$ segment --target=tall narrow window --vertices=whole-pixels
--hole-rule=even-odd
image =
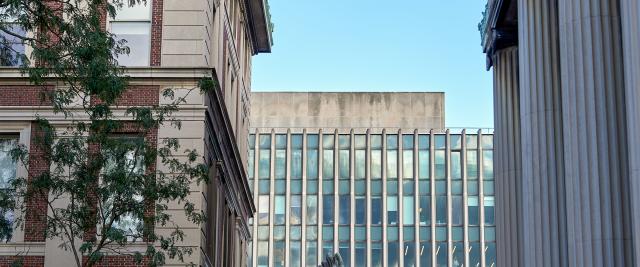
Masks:
[[[382,179],[382,135],[371,135],[371,167],[370,173],[371,179]]]
[[[418,136],[418,165],[419,179],[429,179],[430,175],[430,139],[430,135],[422,134]]]
[[[414,177],[413,174],[413,155],[414,137],[415,136],[411,135],[406,134],[408,135],[403,135],[403,155],[402,159],[403,163],[403,178],[407,179],[411,179]]]
[[[446,154],[445,156],[446,148],[446,135],[435,135],[435,142],[435,178],[438,179],[446,179]]]
[[[289,213],[290,224],[294,225],[298,225],[301,224],[302,220],[302,196],[300,195],[291,195],[290,200],[291,201],[290,208],[290,215]]]
[[[398,135],[387,135],[387,179],[397,179],[398,177]]]
[[[317,240],[312,240],[314,241],[307,241],[306,244],[306,265],[304,266],[311,267],[316,267],[318,266],[317,261],[317,248],[318,250],[317,244]]]
[[[261,267],[265,267],[269,266],[269,241],[267,240],[265,241],[259,241],[257,247],[257,266]]]
[[[350,179],[350,147],[351,143],[349,135],[340,135],[339,138],[339,179]]]
[[[275,176],[274,185],[274,190],[275,194],[285,194],[287,188],[286,184],[287,162],[287,134],[276,134],[275,137],[275,153],[274,172]]]
[[[477,147],[478,149],[477,143],[478,135],[466,135],[466,146],[467,150],[466,159],[466,170],[468,179],[477,179],[478,175],[478,156]]]
[[[334,139],[334,135],[323,135],[323,166],[322,171],[323,175],[323,179],[333,179],[334,175],[334,143],[335,143]]]
[[[4,22],[3,30],[0,29],[0,66],[18,66],[22,64],[25,56],[25,45],[23,41],[14,35],[22,36],[26,36],[26,31],[19,24],[15,22],[15,17],[9,16]],[[6,12],[6,10],[0,10],[0,12]]]
[[[308,225],[313,225],[317,224],[317,196],[315,195],[307,195],[306,210],[306,215],[307,219],[306,221]]]
[[[111,32],[116,35],[116,39],[123,39],[127,41],[125,45],[128,49],[128,54],[122,54],[117,56],[118,63],[122,66],[149,66],[151,54],[151,7],[154,1],[147,1],[147,3],[136,4],[132,6],[125,5],[122,9],[118,11],[115,18],[111,20],[109,24]]]
[[[0,190],[6,190],[10,185],[11,181],[16,178],[17,168],[17,162],[11,157],[11,151],[17,147],[18,143],[18,136],[12,135],[0,135]],[[11,231],[5,236],[3,236],[1,241],[8,242],[12,239],[13,226],[14,220],[14,214],[12,210],[1,210],[0,214],[11,226],[7,228]]]
[[[286,200],[284,195],[276,195],[274,199],[274,225],[284,225],[285,223]]]
[[[366,173],[366,135],[356,135],[355,138],[355,179],[365,179]]]

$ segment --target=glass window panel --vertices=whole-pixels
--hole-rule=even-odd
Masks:
[[[366,266],[367,257],[366,248],[366,243],[360,242],[356,243],[355,244],[355,257],[354,262],[355,260],[355,266]]]
[[[318,229],[315,225],[311,225],[306,227],[306,239],[309,240],[317,240],[318,236]]]
[[[492,196],[485,196],[483,206],[484,204],[484,220],[485,224],[490,225],[491,225],[495,224],[494,209],[494,197]]]
[[[11,151],[18,147],[18,136],[0,136],[0,188],[6,188],[10,187],[11,182],[16,178],[17,166],[17,161],[12,158]]]
[[[452,181],[451,186],[451,194],[456,195],[462,195],[463,193],[463,185],[462,181]]]
[[[447,227],[436,227],[436,241],[446,241],[447,239]]]
[[[437,267],[448,267],[448,256],[447,243],[441,242],[440,242],[436,244],[436,253]]]
[[[486,195],[494,195],[494,181],[483,181],[483,194]]]
[[[110,22],[111,32],[116,36],[115,39],[123,39],[127,41],[126,45],[129,49],[129,54],[118,54],[117,57],[118,64],[122,66],[149,66],[150,55],[150,47],[151,41],[150,37],[151,29],[151,21],[137,21],[133,22],[115,21]]]
[[[328,134],[330,135],[323,135],[323,148],[326,149],[332,149],[334,148],[334,144],[335,140],[334,139],[334,135]]]
[[[406,178],[413,178],[413,151],[405,151],[407,150],[403,151],[403,177]]]
[[[398,242],[389,242],[388,245],[388,265],[386,266],[393,267],[397,267],[399,266],[399,262],[398,255],[399,246]]]
[[[387,179],[397,179],[398,177],[398,155],[397,150],[388,150],[387,153],[387,172],[386,170],[387,175]]]
[[[256,138],[255,134],[250,134],[248,137],[248,144],[250,149],[254,149],[256,140]]]
[[[407,180],[403,181],[403,195],[414,195],[415,185],[416,184],[412,181],[405,181]]]
[[[292,194],[301,194],[302,192],[302,180],[291,180],[291,187],[290,189]]]
[[[306,242],[306,266],[309,267],[316,267],[318,266],[317,261],[317,245],[316,241],[312,241],[310,242]]]
[[[334,196],[332,195],[324,195],[323,198],[323,224],[333,224],[334,222]]]
[[[493,151],[489,150],[485,150],[484,152],[483,150],[483,179],[486,180],[493,180],[494,176],[493,167]]]
[[[459,225],[463,224],[463,209],[464,211],[463,197],[461,196],[452,196],[451,199],[451,203],[452,207],[451,212],[452,210],[452,219],[451,223],[454,225]]]
[[[285,134],[278,134],[276,135],[275,136],[275,143],[276,149],[280,149],[285,150],[287,147],[287,135]]]
[[[274,226],[273,229],[273,239],[278,240],[284,240],[284,239],[286,235],[284,226]]]
[[[480,239],[480,232],[479,227],[475,226],[476,227],[468,227],[468,239],[471,241],[479,241]]]
[[[395,196],[388,196],[387,199],[387,222],[389,225],[393,225],[398,223],[398,208],[397,197]]]
[[[294,179],[301,179],[302,177],[302,150],[292,150],[291,167],[291,178]]]
[[[339,194],[349,194],[350,192],[350,180],[346,180],[342,179],[344,180],[339,180]]]
[[[413,149],[414,139],[414,135],[410,134],[406,134],[404,135],[403,136],[403,149]]]
[[[258,240],[268,240],[269,238],[269,226],[258,226]]]
[[[446,179],[446,166],[445,151],[443,150],[439,150],[435,151],[435,178],[438,179]]]
[[[267,134],[261,134],[259,137],[259,148],[262,149],[270,149],[271,145],[271,135]]]
[[[261,267],[265,267],[269,266],[269,242],[267,241],[259,241],[257,247],[257,256],[256,254],[257,262],[257,266]]]
[[[340,241],[347,241],[351,239],[350,234],[350,230],[349,226],[340,226],[338,229],[338,236]]]
[[[461,145],[462,141],[461,139],[461,135],[455,134],[450,136],[451,149],[461,149]]]
[[[339,224],[349,224],[350,222],[350,196],[348,195],[341,195],[339,198]]]
[[[296,149],[301,150],[303,146],[303,138],[302,134],[294,134],[292,135],[291,136],[291,145],[292,149]]]
[[[471,225],[479,225],[479,218],[480,218],[478,202],[478,197],[473,197],[469,196],[467,200],[468,210],[468,223]]]
[[[421,150],[427,150],[431,147],[429,147],[430,142],[429,137],[431,136],[424,134],[422,134],[418,136],[418,148]]]
[[[273,258],[273,266],[276,267],[284,267],[285,265],[285,242],[283,241],[276,241],[275,243],[274,241]]]
[[[323,180],[323,190],[322,188],[323,194],[333,194],[335,190],[334,187],[334,181],[332,180]]]
[[[307,180],[307,194],[317,194],[318,192],[318,180]]]
[[[404,226],[403,229],[403,240],[406,241],[411,241],[415,240],[415,227],[409,226]]]
[[[339,136],[339,149],[349,149],[351,145],[350,140],[350,135],[342,134],[340,135]]]
[[[435,135],[435,149],[446,149],[446,135]]]
[[[268,149],[261,149],[259,152],[259,167],[258,165],[259,171],[259,178],[263,179],[267,179],[270,178],[270,150]]]
[[[371,266],[374,267],[382,267],[382,244],[380,243],[371,243]]]
[[[307,224],[317,224],[317,211],[318,213],[317,206],[317,196],[313,195],[307,195],[306,209],[306,213],[307,221],[306,219]]]
[[[445,196],[437,196],[436,199],[436,223],[439,224],[446,224],[447,222],[447,197]]]
[[[324,258],[328,256],[333,256],[334,252],[333,251],[333,241],[325,241],[327,242],[323,242],[322,257]]]
[[[432,262],[432,259],[431,254],[432,256],[431,243],[429,242],[421,242],[420,245],[420,252],[419,250],[421,267],[426,267],[431,266]]]
[[[143,2],[143,3],[131,5],[125,3],[120,10],[119,8],[116,15],[115,20],[151,20],[151,4]]]
[[[370,183],[371,191],[371,195],[381,195],[382,193],[382,181],[371,181]]]
[[[254,177],[255,166],[254,162],[255,156],[255,150],[251,149],[249,150],[248,161],[248,177],[251,179],[255,178]]]
[[[289,266],[292,267],[300,267],[302,256],[300,253],[301,247],[300,241],[294,241],[296,242],[292,242],[288,245],[290,246],[289,251],[290,255],[289,260]]]
[[[422,195],[426,195],[430,194],[430,181],[419,181],[418,186],[419,184],[419,194]]]
[[[259,203],[258,208],[258,224],[262,225],[269,224],[269,196],[267,195],[259,195],[258,200]]]
[[[323,240],[333,240],[334,234],[334,230],[333,226],[324,226],[322,232]]]
[[[403,250],[404,259],[403,266],[412,267],[410,266],[415,267],[416,265],[416,260],[415,253],[416,253],[415,249],[416,246],[414,242],[404,242],[404,252]]]
[[[447,191],[447,182],[445,181],[436,181],[435,183],[436,189],[435,193],[437,194],[435,195],[446,195]]]
[[[420,196],[419,199],[419,204],[420,206],[419,211],[420,221],[420,225],[430,225],[431,209],[430,196]]]
[[[487,243],[485,247],[485,262],[486,266],[491,267],[495,267],[496,265],[496,244],[494,243]]]
[[[354,227],[355,233],[354,232],[355,238],[355,240],[358,241],[365,241],[366,239],[366,229],[364,226]]]
[[[482,139],[482,148],[485,149],[493,149],[493,135],[483,135],[481,139]]]
[[[274,190],[275,194],[285,194],[286,192],[286,180],[275,180],[274,183]],[[259,181],[261,182],[264,182],[267,189],[266,188],[266,192],[262,190],[261,189],[261,194],[268,194],[269,192],[268,187],[270,180]]]
[[[371,153],[371,172],[370,170],[371,179],[381,179],[382,177],[382,151],[380,150],[372,150]]]
[[[458,151],[454,152],[452,150],[451,155],[451,179],[460,179],[462,178],[461,159],[461,152]]]
[[[468,251],[469,259],[469,265],[472,266],[481,266],[481,247],[479,242],[472,242],[474,243],[470,243]]]
[[[376,225],[382,224],[382,211],[383,213],[382,205],[382,201],[381,197],[372,197],[371,200],[371,224]]]
[[[485,227],[484,235],[485,239],[485,241],[487,241],[491,242],[496,240],[495,237],[495,227]]]
[[[477,141],[477,135],[466,135],[466,143],[467,149],[476,149],[478,148]]]
[[[355,149],[366,149],[366,135],[355,135]]]
[[[457,242],[452,244],[451,252],[452,256],[452,267],[460,267],[464,266],[464,243],[462,242]]]
[[[452,234],[452,241],[463,241],[464,239],[464,234],[463,227],[453,227],[451,228]]]
[[[349,179],[350,177],[350,154],[349,156],[350,152],[349,150],[340,150],[339,153],[339,178],[344,179]]]
[[[406,225],[415,224],[414,217],[415,212],[414,207],[414,197],[412,196],[403,196],[403,224]]]
[[[398,227],[393,227],[389,226],[391,227],[387,227],[387,240],[390,241],[397,241],[398,239]]]
[[[470,195],[478,195],[479,193],[478,186],[478,182],[476,181],[467,181],[467,194]]]
[[[359,181],[355,181],[355,194],[358,195],[365,195],[366,193],[366,180],[357,180]]]
[[[308,134],[307,137],[307,148],[310,149],[317,149],[319,145],[318,143],[319,139],[317,138],[319,138],[317,134]]]
[[[290,226],[290,239],[293,240],[300,240],[301,238],[301,226]]]
[[[473,150],[468,150],[467,152],[466,165],[467,175],[468,179],[477,179],[478,175],[478,164],[477,151]]]
[[[290,223],[293,224],[300,224],[302,221],[302,205],[301,200],[302,196],[298,195],[293,195],[291,196],[290,215]]]
[[[382,227],[378,226],[373,226],[370,228],[371,236],[371,240],[374,241],[381,241],[382,239]]]
[[[419,171],[419,178],[422,179],[428,179],[430,176],[430,166],[429,161],[430,151],[426,150],[421,150],[418,155],[419,167],[418,165]]]
[[[319,166],[318,165],[318,150],[314,149],[312,150],[308,150],[307,153],[307,167],[306,165],[307,171],[307,179],[317,179],[319,174],[318,175],[318,170]]]
[[[366,177],[366,150],[356,150],[355,153],[355,179],[365,179]]]
[[[355,213],[356,218],[355,219],[355,224],[357,224],[361,225],[366,224],[366,200],[365,196],[356,196],[355,201]]]
[[[285,196],[281,196],[277,195],[274,199],[274,207],[275,205],[274,212],[274,224],[278,225],[279,224],[284,224],[285,222],[285,213],[286,201]]]
[[[323,153],[323,178],[326,179],[332,179],[334,176],[334,163],[333,165],[334,159],[334,151],[332,150],[324,150]]]
[[[393,150],[398,148],[398,136],[396,135],[387,135],[387,150]]]
[[[419,229],[419,235],[420,241],[427,241],[431,240],[431,229],[430,227],[422,226]]]
[[[350,265],[350,258],[351,254],[350,249],[350,243],[348,242],[340,242],[339,245],[339,252],[343,261],[343,266],[345,267],[349,267]]]
[[[398,181],[394,180],[390,180],[388,181],[387,182],[387,195],[397,195],[398,193]]]
[[[23,57],[27,55],[25,55],[25,45],[23,41],[19,38],[9,34],[3,31],[0,31],[0,35],[3,39],[4,44],[6,44],[6,49],[0,49],[0,66],[10,66],[14,67],[19,66],[23,63]],[[25,29],[17,23],[11,23],[15,22],[15,18],[10,17],[3,20],[4,28],[19,36],[27,36]]]
[[[382,147],[382,136],[380,135],[372,135],[370,136],[371,140],[371,149],[381,149]]]

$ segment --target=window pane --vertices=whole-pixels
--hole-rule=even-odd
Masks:
[[[398,222],[398,213],[397,209],[398,209],[397,197],[395,196],[388,196],[387,199],[387,223],[391,225],[399,223]]]
[[[491,225],[495,224],[494,211],[494,197],[492,196],[485,196],[483,205],[484,207],[484,218],[485,224],[490,225]]]
[[[371,148],[374,149],[381,149],[382,147],[382,135],[371,135]]]
[[[339,252],[342,258],[344,267],[349,267],[350,265],[350,258],[351,254],[350,250],[350,246],[349,242],[340,242],[339,245]]]
[[[382,211],[383,213],[382,205],[382,201],[381,197],[372,197],[371,200],[371,224],[375,225],[379,225],[382,224]]]
[[[397,150],[388,150],[387,153],[387,179],[397,179],[398,177],[398,173],[397,175],[398,169],[398,164],[397,160],[398,155]]]
[[[445,196],[437,196],[436,199],[436,223],[441,224],[446,224],[447,222],[447,197]]]
[[[284,224],[285,222],[285,209],[286,203],[285,196],[275,196],[274,201],[274,207],[275,205],[274,212],[274,224]]]
[[[318,238],[318,227],[317,229],[316,225],[308,225],[306,228],[306,238],[308,241],[311,240],[317,240]]]
[[[450,222],[454,225],[460,225],[464,222],[462,222],[463,218],[463,197],[461,196],[452,196],[451,203],[452,201],[452,210],[451,208],[452,214],[452,222]]]
[[[431,258],[432,252],[431,247],[431,243],[427,242],[421,242],[420,245],[420,262],[422,267],[431,266],[432,262],[432,256]]]
[[[258,240],[268,240],[269,238],[269,226],[258,226]]]
[[[419,164],[418,169],[419,167],[419,178],[422,179],[428,179],[430,176],[430,172],[429,155],[430,151],[426,150],[420,150],[418,156]]]
[[[402,148],[406,150],[410,150],[413,149],[414,137],[414,135],[410,134],[406,134],[402,136],[403,138],[403,146]]]
[[[322,188],[323,194],[333,194],[335,190],[334,187],[334,181],[332,180],[323,180],[323,190]]]
[[[426,226],[421,226],[419,229],[419,240],[422,241],[427,241],[431,240],[431,228]]]
[[[282,150],[278,149],[280,150],[276,150],[275,157],[275,178],[278,179],[282,179],[286,178],[286,150]]]
[[[461,162],[461,152],[457,151],[458,152],[451,152],[451,179],[461,179],[462,177]]]
[[[382,177],[382,151],[380,150],[372,150],[371,153],[371,172],[370,170],[371,179],[381,179]]]
[[[485,247],[485,262],[486,266],[493,267],[497,266],[496,265],[496,244],[494,243],[487,243]]]
[[[301,179],[302,177],[302,150],[292,150],[291,167],[291,178],[294,179]]]
[[[494,176],[493,169],[493,151],[489,150],[485,150],[484,152],[483,150],[483,179],[488,180],[492,180]]]
[[[435,152],[435,178],[438,179],[445,179],[446,177],[446,166],[445,151],[443,150],[438,150],[436,151]]]
[[[276,241],[275,243],[274,241],[273,260],[273,265],[276,267],[284,267],[285,263],[285,242],[283,241]]]
[[[350,230],[349,226],[340,226],[338,229],[338,235],[339,241],[346,241],[350,240]]]
[[[326,241],[328,242],[323,242],[322,255],[323,259],[324,258],[328,256],[333,256],[333,241]]]
[[[356,150],[355,153],[355,179],[365,179],[366,175],[366,150]]]
[[[469,262],[470,266],[481,266],[481,250],[480,243],[478,242],[474,242],[469,244]]]
[[[452,266],[455,267],[460,267],[464,265],[464,243],[460,242],[457,242],[452,245],[451,251],[452,255]]]
[[[307,194],[317,194],[318,192],[318,180],[307,180]]]
[[[491,135],[483,135],[481,139],[482,139],[482,148],[485,149],[493,149],[493,136]]]
[[[117,55],[117,60],[120,66],[148,66],[151,54],[150,53],[150,41],[151,23],[147,21],[127,22],[120,22],[112,21],[110,24],[112,33],[116,36],[115,39],[123,39],[127,41],[126,45],[129,49],[129,54],[121,54]]]
[[[285,134],[279,134],[275,135],[275,148],[278,149],[286,150],[287,146],[287,135]]]
[[[316,134],[308,134],[307,137],[307,147],[309,150],[314,149],[318,149],[319,145],[319,136]]]
[[[378,196],[382,194],[382,181],[371,181],[370,183],[371,191],[371,195],[378,195]]]
[[[301,265],[301,244],[299,241],[295,241],[290,243],[290,262],[289,266],[292,267],[300,267]]]
[[[302,180],[291,180],[291,187],[290,189],[292,194],[301,194],[302,192]]]
[[[290,223],[293,224],[299,224],[303,221],[301,221],[302,213],[301,196],[299,195],[292,195],[291,198],[290,219]]]
[[[18,38],[3,31],[0,31],[0,36],[2,37],[3,43],[7,46],[6,49],[0,49],[0,66],[20,66],[23,62],[25,54],[25,45],[23,41]],[[22,26],[16,23],[9,23],[15,19],[9,18],[4,21],[5,23],[4,28],[20,36],[26,36],[26,32]]]
[[[366,135],[355,135],[355,149],[366,149]]]
[[[330,135],[323,135],[323,148],[326,149],[333,149],[334,147],[334,135],[328,134]]]
[[[450,135],[451,150],[452,149],[461,149],[461,145],[462,141],[461,139],[461,135],[457,134],[453,134],[455,135]]]
[[[366,243],[357,242],[359,243],[355,243],[355,266],[366,266],[366,255],[367,257],[366,248]]]
[[[366,228],[363,226],[358,226],[354,228],[355,232],[354,234],[356,242],[357,241],[366,241]]]
[[[286,192],[286,180],[282,179],[284,180],[275,180],[274,183],[274,193],[277,194],[285,194]],[[260,181],[260,183],[264,183],[265,189],[266,190],[260,190],[261,195],[262,194],[269,194],[269,184],[270,180],[264,179]]]
[[[447,251],[447,243],[440,242],[436,244],[436,254],[437,266],[440,267],[446,267],[448,266]]]
[[[409,225],[414,224],[414,197],[412,196],[403,196],[403,224],[405,225]]]
[[[292,149],[301,150],[303,146],[303,138],[302,134],[295,134],[291,135],[291,145]]]
[[[477,160],[478,162],[477,155],[477,151],[473,150],[468,150],[467,153],[466,163],[467,173],[467,177],[470,179],[477,179],[478,175],[478,169]]]
[[[399,248],[398,243],[396,242],[389,242],[388,245],[388,264],[387,266],[391,267],[395,267],[399,266],[398,252]]]
[[[257,247],[257,253],[256,258],[257,256],[257,265],[260,267],[265,267],[269,266],[269,242],[267,241],[259,241]]]
[[[406,178],[413,178],[413,151],[405,151],[407,150],[403,151],[403,177]]]
[[[415,187],[415,183],[411,180],[404,180],[403,183],[403,195],[414,195]]]
[[[416,257],[415,259],[416,252],[415,248],[416,246],[414,242],[404,242],[404,266],[410,267],[412,266],[416,266]]]
[[[468,223],[471,225],[479,225],[479,219],[480,217],[478,203],[478,197],[468,197],[467,203],[468,207]]]
[[[393,226],[389,226],[387,229],[387,240],[390,241],[397,241],[399,237],[398,231],[398,227]]]
[[[323,224],[333,224],[334,222],[334,196],[332,195],[324,195],[323,198]]]
[[[428,225],[430,224],[431,210],[430,196],[420,196],[419,199],[420,204],[419,202],[420,207],[419,211],[420,217],[420,225]]]
[[[7,137],[0,136],[0,188],[7,188],[10,186],[10,182],[16,178],[17,166],[17,162],[12,158],[11,153],[13,149],[17,148],[18,142],[18,137],[9,136]]]
[[[318,152],[317,148],[312,150],[308,150],[307,153],[307,179],[317,179],[318,177]]]
[[[366,224],[366,200],[365,196],[357,196],[355,200],[355,213],[356,218],[355,219],[355,224],[359,224],[361,225]]]
[[[446,135],[435,135],[435,149],[445,149],[446,147]]]
[[[293,240],[300,240],[301,238],[301,226],[290,226],[290,239]]]
[[[306,266],[309,267],[317,267],[317,245],[316,241],[312,241],[310,242],[306,242]]]
[[[387,135],[387,150],[391,150],[399,148],[398,147],[398,136],[396,135]]]
[[[398,193],[398,181],[396,180],[390,180],[388,181],[387,182],[387,195],[397,195]]]
[[[344,179],[340,180],[339,181],[339,194],[349,194],[350,192],[350,180]]]
[[[341,195],[339,198],[339,206],[340,210],[339,215],[339,224],[349,224],[350,222],[350,196],[348,195]]]
[[[415,227],[411,226],[406,226],[406,224],[403,228],[403,240],[406,241],[411,241],[415,240]]]
[[[325,179],[329,179],[334,177],[334,164],[333,166],[334,158],[334,151],[332,150],[324,150],[323,153],[323,178]]]
[[[382,249],[382,244],[380,243],[372,243],[371,246],[371,266],[374,267],[382,267],[383,258]]]
[[[350,151],[348,150],[340,150],[339,153],[339,178],[344,179],[349,179],[350,177],[350,162],[349,164],[350,158]]]
[[[478,148],[477,141],[478,138],[477,135],[466,135],[466,143],[467,149],[476,149]]]
[[[357,195],[365,195],[366,193],[366,180],[359,180],[355,181],[355,188],[354,193]]]
[[[258,224],[262,225],[269,224],[269,196],[267,195],[259,195],[258,200],[259,198],[258,213]]]
[[[333,240],[334,236],[333,226],[324,226],[322,232],[323,240],[328,241]]]
[[[382,239],[382,227],[378,226],[372,226],[370,229],[371,234],[370,237],[372,241],[381,241]]]
[[[307,198],[306,208],[307,224],[317,224],[317,196],[313,195],[308,195]]]
[[[342,134],[340,135],[339,136],[339,149],[349,149],[351,146],[350,139],[350,135]]]

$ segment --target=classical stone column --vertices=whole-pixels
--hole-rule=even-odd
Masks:
[[[631,204],[633,243],[636,257],[640,256],[640,219],[640,142],[633,140],[636,137],[640,136],[640,3],[636,0],[620,0],[621,6],[622,31],[625,83],[625,87],[627,110],[627,127],[629,139],[628,141],[629,169],[631,196]]]
[[[562,86],[562,105],[565,159],[567,238],[569,266],[634,266],[631,242],[630,219],[630,199],[629,192],[625,94],[619,0],[559,0],[559,10]]]
[[[566,213],[564,199],[564,173],[562,145],[563,134],[559,52],[557,0],[518,0],[518,35],[520,70],[520,106],[522,159],[522,203],[520,207],[522,212],[522,245],[522,258],[517,266],[567,266],[566,247]]]
[[[495,154],[494,169],[496,188],[496,230],[498,263],[503,266],[523,266],[522,257],[522,235],[519,226],[523,224],[521,215],[522,195],[521,170],[519,90],[518,67],[518,52],[517,45],[496,51],[493,57],[494,95],[494,121],[495,125],[494,140],[494,148]]]

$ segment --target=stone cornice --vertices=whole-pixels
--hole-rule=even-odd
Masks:
[[[201,66],[203,67],[130,67],[125,69],[125,74],[132,78],[139,79],[189,79],[207,77],[211,77],[213,68]],[[10,67],[0,67],[0,79],[27,79],[27,76],[22,73],[20,68]]]

